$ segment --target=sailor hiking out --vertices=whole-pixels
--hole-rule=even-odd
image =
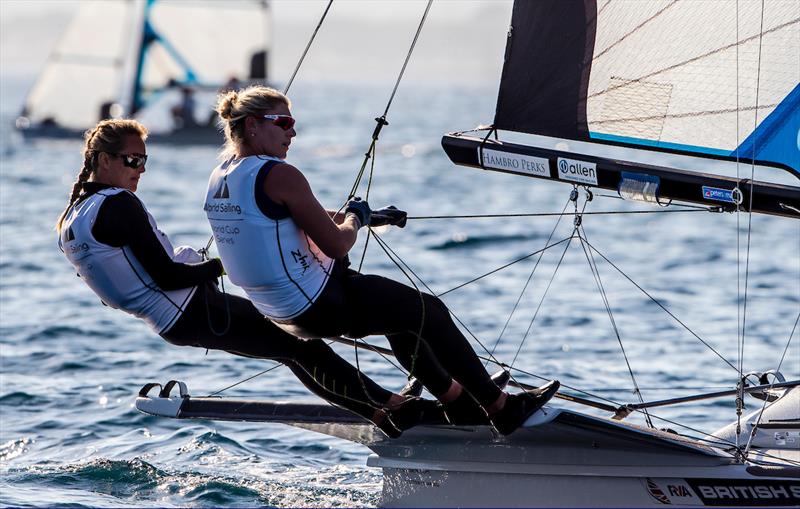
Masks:
[[[501,434],[510,434],[556,393],[559,385],[555,380],[533,391],[510,395],[494,383],[470,345],[451,319],[448,309],[438,298],[381,276],[361,274],[348,268],[345,256],[356,241],[359,229],[366,226],[405,225],[406,213],[390,206],[373,212],[365,201],[351,199],[344,213],[324,210],[301,171],[284,161],[296,132],[288,97],[268,87],[256,86],[222,95],[216,108],[224,124],[227,142],[222,154],[223,161],[211,173],[205,207],[221,256],[231,280],[244,289],[257,308],[285,330],[304,337],[316,339],[343,335],[358,338],[373,334],[385,334],[399,362],[440,401],[451,424],[492,424]]]
[[[135,194],[147,160],[145,141],[148,131],[135,120],[105,120],[85,133],[84,164],[73,187],[68,206],[58,220],[59,246],[78,274],[106,305],[129,313],[145,321],[156,332],[171,344],[229,351],[235,355],[276,360],[284,363],[307,388],[322,398],[368,419],[390,436],[396,436],[431,412],[440,412],[434,402],[392,393],[359,372],[321,340],[301,340],[276,327],[246,299],[220,292],[215,281],[224,271],[219,259],[204,261],[198,252],[186,246],[175,249]]]

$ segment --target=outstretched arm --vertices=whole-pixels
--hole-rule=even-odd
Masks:
[[[352,214],[338,214],[325,210],[315,197],[307,180],[298,169],[288,164],[281,164],[274,167],[265,180],[263,191],[271,200],[288,208],[294,221],[314,242],[330,258],[340,258],[346,255],[355,243],[360,225],[358,219]]]

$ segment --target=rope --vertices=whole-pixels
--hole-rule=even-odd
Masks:
[[[596,261],[592,255],[591,250],[586,249],[585,239],[588,241],[585,230],[579,227],[584,234],[578,236],[581,241],[581,245],[588,262],[608,315],[628,370],[634,386],[634,393],[638,396],[640,403],[644,403],[643,396],[636,380],[634,372],[622,341],[621,336],[612,311],[608,297],[602,282]],[[654,427],[647,410],[643,409],[647,424],[652,428]]]
[[[586,239],[584,240],[589,247],[630,282],[645,295],[649,298],[686,330],[707,347],[729,366],[733,369],[737,370],[736,366],[735,366],[710,345],[676,316],[658,300],[639,285],[623,271],[600,252]]]
[[[524,295],[542,258],[544,253],[542,252],[536,262],[523,287],[510,313],[508,318],[504,324],[498,337],[489,355],[493,355],[503,336]],[[560,223],[562,216],[560,215],[553,229],[545,242],[545,245],[549,244]],[[562,215],[571,201],[567,200],[561,213]]]
[[[330,0],[326,7],[304,50],[292,74],[283,91],[283,95],[287,94],[314,40],[324,21],[334,0]]]
[[[408,216],[407,220],[444,219],[471,219],[494,218],[523,217],[547,217],[570,216],[574,214],[561,212],[562,213],[518,213],[496,214],[449,215],[415,216]],[[694,212],[717,212],[716,208],[697,207],[693,208],[669,210],[650,210],[628,211],[609,211],[587,212],[581,213],[584,215],[614,215],[637,214],[658,214],[671,213]]]
[[[407,66],[415,47],[432,5],[433,0],[428,0],[426,7],[417,29],[414,37],[387,103],[382,115],[375,119],[377,123],[372,135],[372,140],[367,151],[363,162],[348,196],[347,201],[355,197],[359,185],[363,176],[367,163],[370,158],[374,158],[376,146],[380,132],[383,126],[388,125],[386,118]],[[371,179],[366,192],[368,196]],[[340,208],[339,213],[347,205],[345,204]]]
[[[561,244],[570,240],[573,237],[568,237],[555,243],[521,257],[499,267],[484,274],[436,295],[438,298],[470,284],[509,267],[515,264]]]

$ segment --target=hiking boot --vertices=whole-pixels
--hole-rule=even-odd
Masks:
[[[503,435],[509,435],[519,427],[533,414],[552,398],[558,391],[560,384],[556,379],[545,384],[538,388],[520,393],[512,394],[508,396],[504,405],[500,410],[492,414],[489,418],[492,424],[499,433]]]
[[[397,438],[404,431],[420,424],[446,424],[446,420],[444,412],[440,404],[436,401],[423,399],[416,397],[410,397],[399,405],[391,409],[386,409],[387,418],[384,422],[390,421],[398,432],[397,436],[388,435],[392,438]]]
[[[466,390],[462,390],[461,394],[454,400],[443,404],[444,411],[450,424],[455,425],[488,425],[490,422],[485,410]]]
[[[511,378],[510,372],[504,369],[502,369],[491,376],[491,380],[501,389],[505,389],[507,385]]]
[[[420,397],[422,393],[423,389],[423,385],[417,378],[411,377],[407,383],[399,393],[402,396],[407,396]]]

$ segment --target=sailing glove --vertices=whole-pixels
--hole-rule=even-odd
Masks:
[[[345,210],[345,214],[354,214],[359,222],[359,228],[370,224],[371,212],[370,208],[367,202],[362,200],[360,197],[356,197],[349,201]]]
[[[389,225],[397,226],[401,228],[405,227],[407,220],[407,214],[405,211],[398,209],[394,206],[389,206],[387,207],[372,211],[369,226],[374,227]]]

